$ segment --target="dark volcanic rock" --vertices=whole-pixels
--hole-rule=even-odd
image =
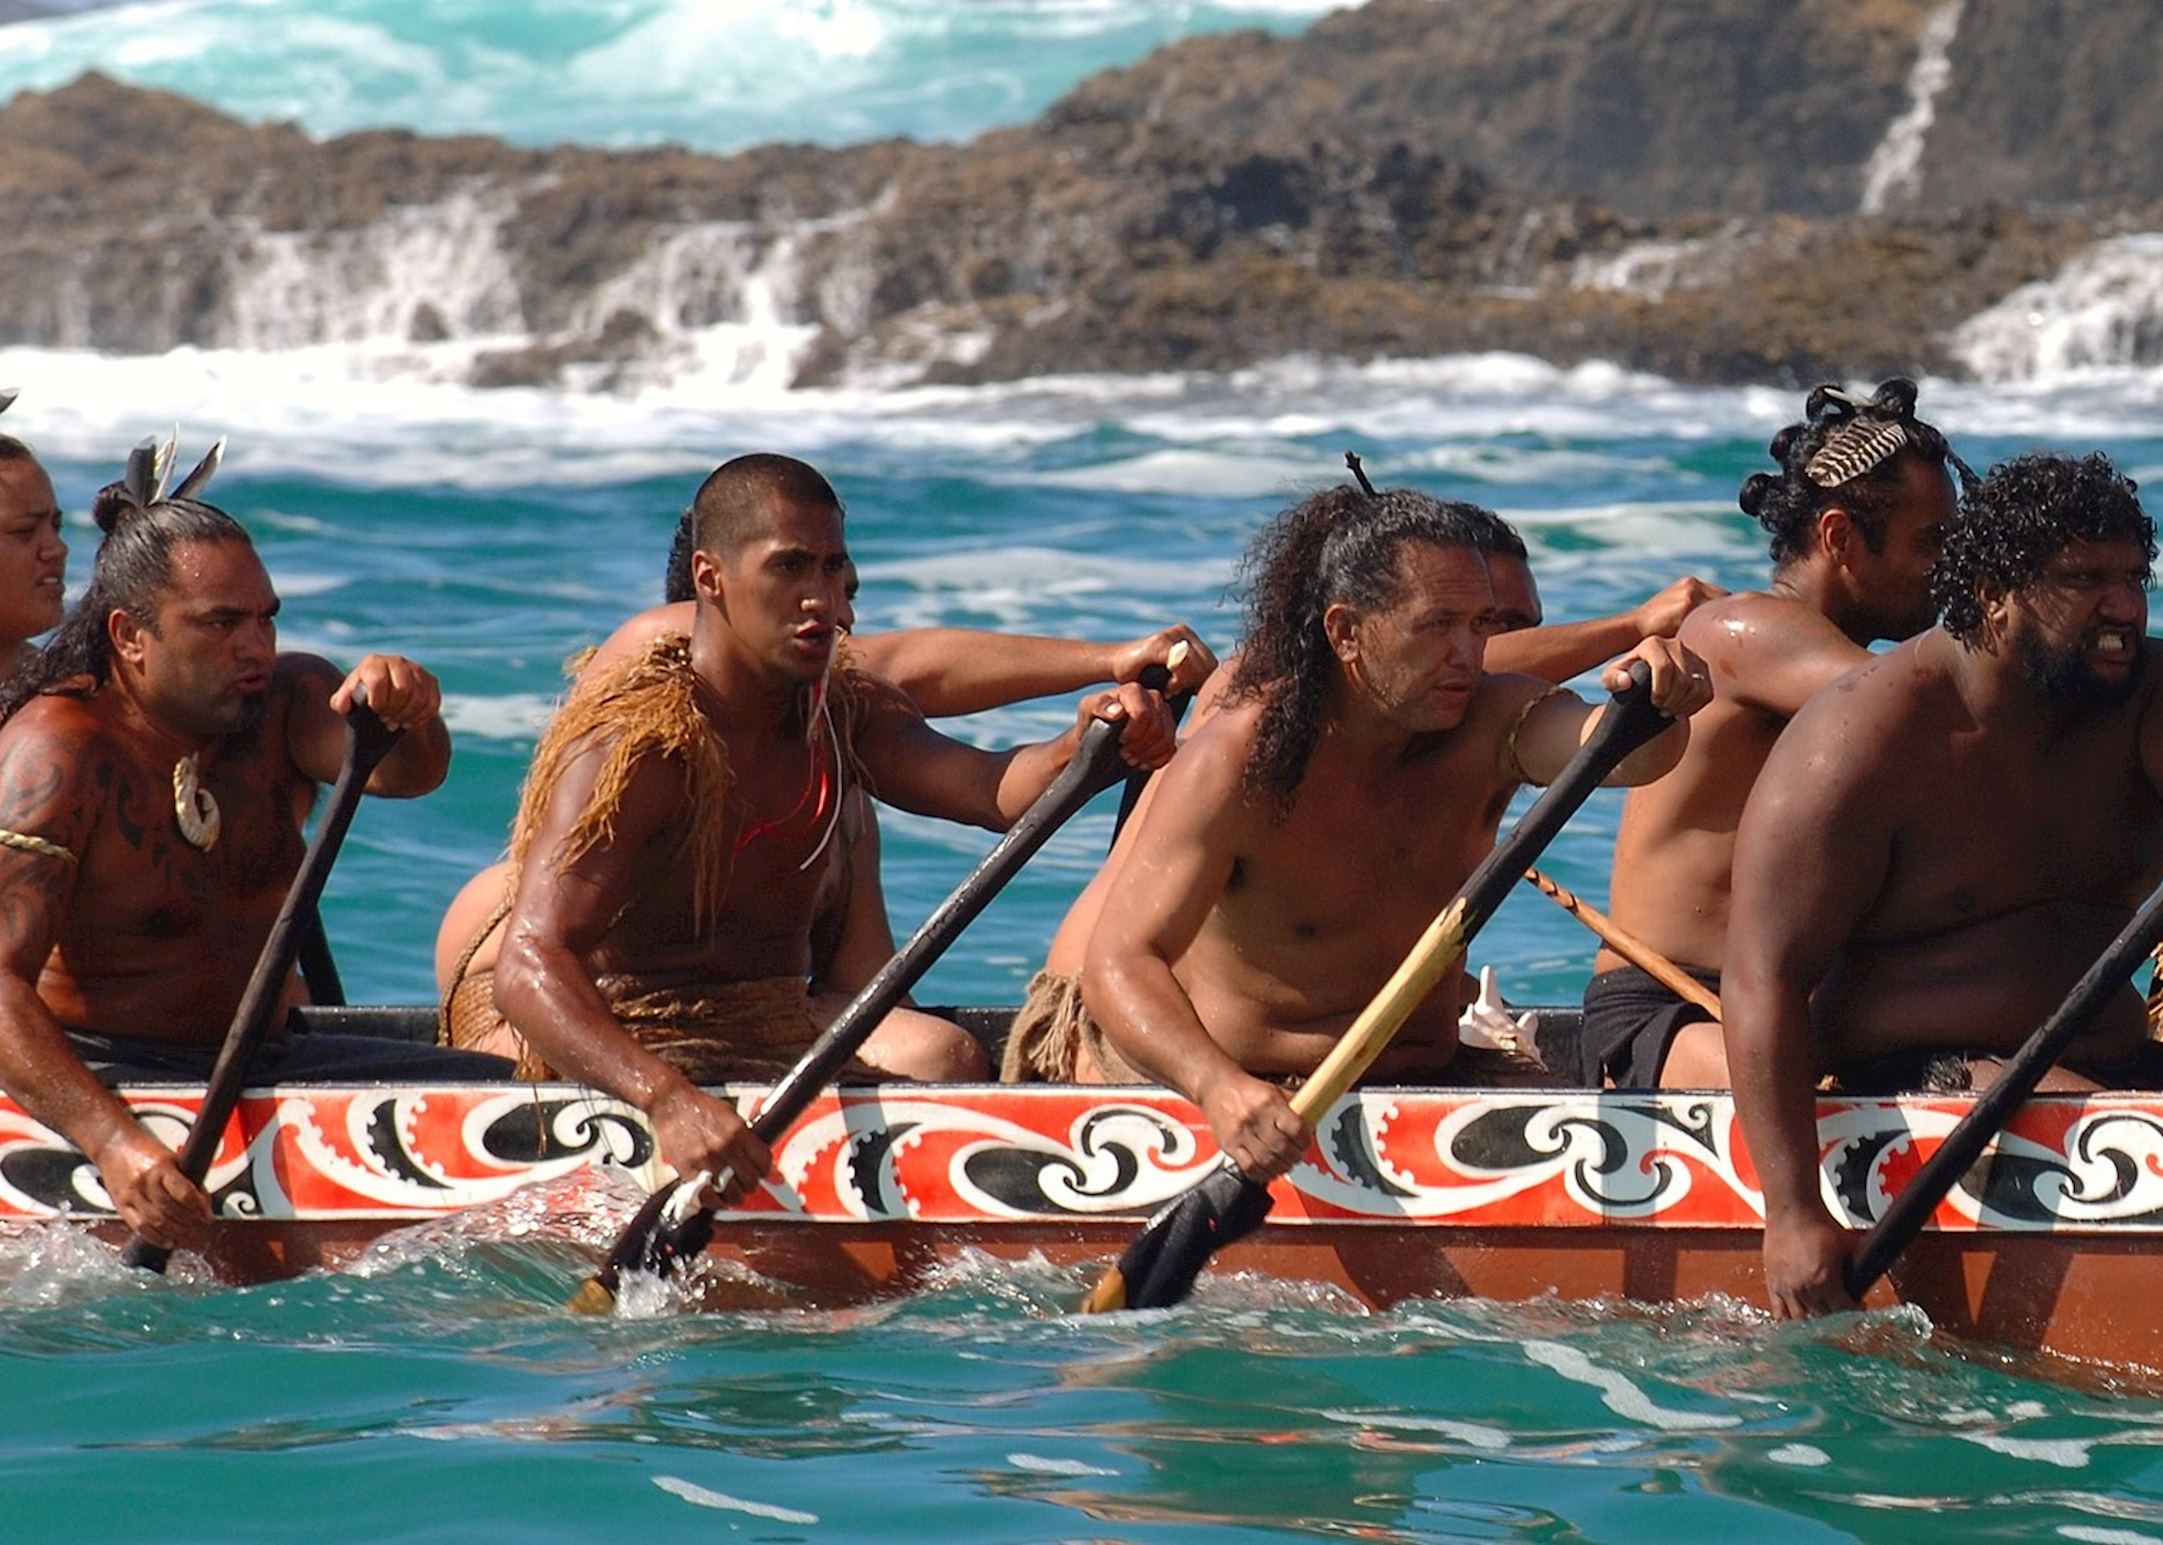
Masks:
[[[1223,369],[1293,352],[1356,358],[1503,348],[1568,362],[1604,357],[1685,380],[1781,382],[1956,368],[1948,330],[2111,235],[2163,226],[2163,174],[2148,156],[2163,109],[2144,87],[2158,47],[2135,0],[1968,0],[1898,215],[1850,215],[1889,123],[1914,110],[1908,83],[1933,0],[1376,0],[1289,40],[1253,32],[1195,39],[1080,85],[1038,122],[957,145],[771,146],[724,158],[670,148],[620,153],[374,132],[317,143],[289,125],[246,126],[184,99],[92,77],[0,107],[0,261],[10,279],[0,341],[148,353],[181,344],[258,348],[363,341],[486,384],[635,386],[686,365],[721,323],[745,324],[747,372],[794,348],[793,379],[982,380],[1073,370]]]
[[[2163,197],[2163,90],[2163,10],[2150,0],[2069,0],[2065,3],[2027,4],[2017,0],[1969,0],[1950,52],[1950,71],[1922,157],[1921,196],[1936,207],[1958,207],[1989,199],[2059,201]]]
[[[1359,10],[1327,16],[1296,41],[1252,35],[1194,40],[1082,85],[1046,117],[1047,126],[1147,117],[1269,144],[1295,143],[1319,133],[1370,144],[1403,141],[1483,167],[1501,182],[1534,194],[1583,196],[1645,216],[1688,210],[1836,212],[1857,207],[1863,164],[1906,101],[1905,83],[1929,0],[1398,0],[1375,0]]]

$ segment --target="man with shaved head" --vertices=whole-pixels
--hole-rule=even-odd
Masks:
[[[514,895],[492,985],[493,1008],[523,1043],[524,1063],[601,1087],[647,1112],[663,1159],[682,1173],[727,1173],[735,1195],[764,1175],[770,1158],[731,1105],[698,1085],[781,1073],[823,1028],[807,987],[814,921],[852,847],[843,819],[858,787],[912,811],[1002,830],[1028,808],[1072,757],[1082,729],[1095,717],[1125,721],[1122,748],[1130,763],[1153,767],[1169,757],[1174,737],[1160,698],[1131,684],[1084,698],[1075,728],[1051,741],[993,754],[938,735],[903,694],[852,668],[839,652],[857,586],[838,495],[813,467],[780,455],[750,455],[727,462],[704,483],[693,506],[692,631],[664,633],[643,649],[584,673],[538,745],[513,833]],[[861,1052],[869,1069],[920,1077],[983,1073],[982,1053],[957,1027],[918,1014],[882,1024]],[[461,1045],[478,1029],[452,1024]]]

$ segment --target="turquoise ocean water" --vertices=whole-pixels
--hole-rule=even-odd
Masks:
[[[1179,1312],[1084,1323],[1061,1312],[1081,1280],[1044,1267],[963,1264],[934,1292],[865,1310],[586,1322],[555,1307],[587,1265],[592,1225],[553,1223],[539,1198],[392,1240],[354,1271],[235,1291],[190,1274],[145,1286],[69,1226],[0,1240],[0,1538],[1243,1540],[2039,1539],[2163,1542],[2163,1386],[2149,1376],[2024,1362],[1954,1345],[1909,1314],[1777,1328],[1744,1305],[1411,1304],[1384,1315],[1259,1278],[1219,1280]],[[425,801],[365,809],[332,886],[329,922],[356,997],[413,1001],[430,993],[429,947],[443,902],[502,842],[519,774],[569,653],[654,599],[673,517],[715,460],[754,447],[810,456],[850,503],[865,629],[943,623],[1120,637],[1184,617],[1223,649],[1237,636],[1226,594],[1243,543],[1286,500],[1336,477],[1349,447],[1381,478],[1487,502],[1522,525],[1555,619],[1621,609],[1684,571],[1735,586],[1763,577],[1762,543],[1732,499],[1799,392],[1688,390],[1614,371],[1490,357],[1341,368],[1294,361],[1225,378],[1069,379],[990,389],[791,393],[687,379],[632,399],[465,391],[348,356],[197,354],[128,361],[0,350],[0,379],[26,391],[5,425],[48,452],[65,505],[79,511],[136,436],[178,422],[187,451],[228,430],[235,443],[217,495],[252,527],[286,599],[286,642],[349,661],[367,646],[410,652],[443,676],[459,750],[449,785]],[[528,88],[571,37],[689,48],[708,33],[704,7],[633,4],[268,4],[152,4],[0,33],[0,87],[65,77],[86,53],[254,114],[297,113],[248,62],[292,44],[303,24],[354,48],[310,96],[319,129],[380,120],[608,140],[690,134],[694,117],[587,70],[551,131]],[[1322,6],[836,4],[714,8],[854,61],[892,127],[942,133],[1025,113],[1080,71],[1227,18],[1295,25]],[[2107,369],[1994,387],[1926,385],[1924,404],[1977,464],[2032,446],[2104,447],[2151,484],[2163,476],[2157,377]],[[1104,844],[1110,816],[1100,807],[1055,841],[932,977],[928,999],[1011,1001]],[[1529,892],[1506,906],[1478,947],[1520,1001],[1574,995],[1590,951],[1573,924]],[[885,876],[897,932],[906,933],[984,850],[988,836],[889,815]],[[1601,795],[1553,851],[1552,869],[1600,898],[1617,802]],[[955,725],[986,744],[1054,731],[1071,708],[1048,703]],[[942,27],[958,59],[1020,85],[979,96],[944,86]],[[847,139],[859,121],[809,104],[789,132]],[[1067,27],[1073,56],[1047,60],[1052,27]],[[420,86],[362,72],[388,58]],[[716,112],[713,144],[745,135]],[[471,89],[429,91],[431,68]]]

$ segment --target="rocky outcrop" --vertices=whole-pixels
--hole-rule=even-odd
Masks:
[[[1294,352],[1354,357],[1514,348],[1563,362],[1602,357],[1684,380],[1794,382],[2028,357],[1960,335],[1960,324],[2072,265],[2097,242],[2163,227],[2163,170],[2109,147],[2163,111],[2140,94],[2141,0],[1694,0],[1375,0],[1289,39],[1254,33],[1197,38],[1082,84],[1037,122],[958,145],[769,146],[739,155],[516,149],[491,140],[370,132],[317,143],[290,126],[245,126],[182,98],[90,78],[0,107],[0,259],[10,279],[0,341],[113,350],[366,344],[388,362],[485,384],[627,385],[713,364],[778,384],[848,379],[970,381],[1079,370],[1223,369]],[[2105,351],[2156,351],[2163,323],[2090,328]],[[2089,282],[2101,289],[2149,249],[2119,244]],[[2065,80],[2090,89],[2079,111],[2051,94]],[[1991,119],[1989,97],[2036,109]],[[1866,187],[1889,214],[1855,214]]]
[[[2163,12],[2150,0],[2060,0],[2040,5],[2011,0],[1968,0],[1948,56],[1948,74],[1921,157],[1922,198],[1936,207],[1959,208],[1984,200],[2021,200],[2052,203],[2163,197],[2163,90]]]

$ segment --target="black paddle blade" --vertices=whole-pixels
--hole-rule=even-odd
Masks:
[[[653,1192],[623,1231],[599,1271],[585,1281],[567,1305],[575,1312],[598,1315],[612,1313],[626,1275],[646,1275],[665,1281],[681,1261],[695,1258],[704,1251],[714,1232],[714,1215],[706,1208],[694,1208],[681,1222],[670,1222],[663,1215],[679,1189],[674,1183]]]
[[[1086,1314],[1169,1307],[1183,1301],[1215,1252],[1252,1234],[1264,1221],[1274,1203],[1270,1193],[1227,1162],[1159,1213],[1090,1291],[1080,1307]]]

